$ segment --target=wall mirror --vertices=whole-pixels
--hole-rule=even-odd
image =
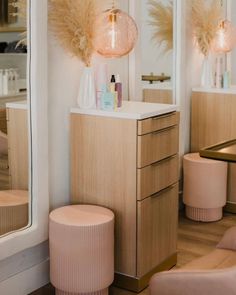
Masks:
[[[5,258],[45,241],[48,236],[48,213],[49,209],[48,200],[48,155],[47,134],[48,130],[47,111],[47,0],[36,1],[32,0],[0,0],[1,11],[0,34],[1,51],[0,56],[0,72],[3,77],[0,81],[0,85],[3,89],[0,96],[0,198],[0,261]],[[27,38],[27,46],[18,41]],[[12,211],[1,211],[7,209],[12,206]],[[27,37],[25,32],[27,27]]]
[[[130,0],[130,7],[131,13],[134,17],[138,25],[139,31],[139,40],[134,53],[130,60],[130,94],[136,98],[134,99],[148,102],[165,103],[175,103],[175,79],[176,43],[175,45],[176,36],[175,25],[176,5],[175,0],[142,0],[134,1]],[[135,71],[131,72],[133,68]]]
[[[235,86],[236,84],[236,49],[235,47],[230,55],[229,61],[229,65],[228,66],[231,73],[231,84]],[[227,9],[228,19],[232,21],[233,24],[236,28],[236,1],[231,0],[227,0],[228,7]]]
[[[0,236],[5,235],[28,226],[31,218],[29,186],[29,153],[28,151],[29,139],[28,135],[29,131],[28,112],[27,93],[27,81],[28,77],[27,68],[27,42],[26,38],[27,32],[27,0],[0,0],[1,11],[0,18]]]

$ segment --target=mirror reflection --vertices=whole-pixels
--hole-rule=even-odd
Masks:
[[[236,85],[236,48],[234,48],[231,55],[231,81],[232,85]],[[231,6],[232,6],[230,10],[230,17],[233,24],[236,28],[236,1],[231,1]]]
[[[29,218],[28,181],[28,133],[27,110],[27,75],[26,14],[27,0],[0,0],[0,235],[4,235],[8,233],[22,228],[28,225]]]
[[[141,0],[141,9],[142,13],[141,18],[141,30],[140,34],[141,40],[141,71],[142,75],[141,80],[143,92],[143,100],[147,102],[164,103],[173,103],[172,79],[173,73],[173,0]]]

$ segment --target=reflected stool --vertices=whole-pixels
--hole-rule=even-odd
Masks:
[[[97,294],[108,294],[108,287],[113,282],[114,276],[114,213],[108,209],[102,207],[89,205],[72,205],[56,209],[50,213],[49,220],[49,234],[50,256],[50,273],[51,283],[55,286],[57,295]]]
[[[4,191],[0,191],[0,236],[13,231],[18,230],[27,226],[29,218],[28,213],[28,191],[20,190],[8,190]]]
[[[226,203],[227,183],[227,163],[222,161],[213,160],[200,157],[199,153],[185,154],[183,161],[184,175],[183,202],[186,206],[186,216],[193,220],[205,222],[215,221],[221,219],[223,214],[223,207]]]

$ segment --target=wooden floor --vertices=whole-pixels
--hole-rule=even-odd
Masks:
[[[224,218],[217,222],[207,223],[195,222],[185,218],[182,213],[180,215],[179,227],[178,234],[178,262],[175,268],[178,268],[187,263],[198,257],[202,256],[210,252],[214,248],[221,238],[224,232],[229,228],[236,225],[236,215],[229,214],[225,214]],[[53,288],[49,285],[39,291],[33,293],[30,295],[48,295],[55,294]],[[128,291],[113,287],[110,290],[110,295],[132,295],[137,294]],[[148,295],[148,289],[146,289],[138,295]]]

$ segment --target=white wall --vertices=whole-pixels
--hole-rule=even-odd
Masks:
[[[49,56],[48,60],[49,78],[49,148],[50,200],[51,209],[70,203],[70,168],[69,125],[70,108],[76,106],[76,101],[80,76],[83,69],[83,64],[75,58],[73,58],[62,49],[50,33],[49,34],[49,46],[48,50]],[[108,65],[110,73],[120,73],[122,81],[124,85],[124,97],[128,98],[128,56],[120,59],[109,60],[96,56],[94,58],[94,64],[105,61]],[[123,10],[128,11],[128,1],[124,0],[121,0],[119,6]]]
[[[236,48],[232,51],[231,62],[232,60],[231,75],[231,83],[234,85],[236,85]],[[232,0],[231,3],[232,3],[231,6],[232,4],[231,11],[231,19],[234,25],[236,26],[236,1],[234,0]]]

